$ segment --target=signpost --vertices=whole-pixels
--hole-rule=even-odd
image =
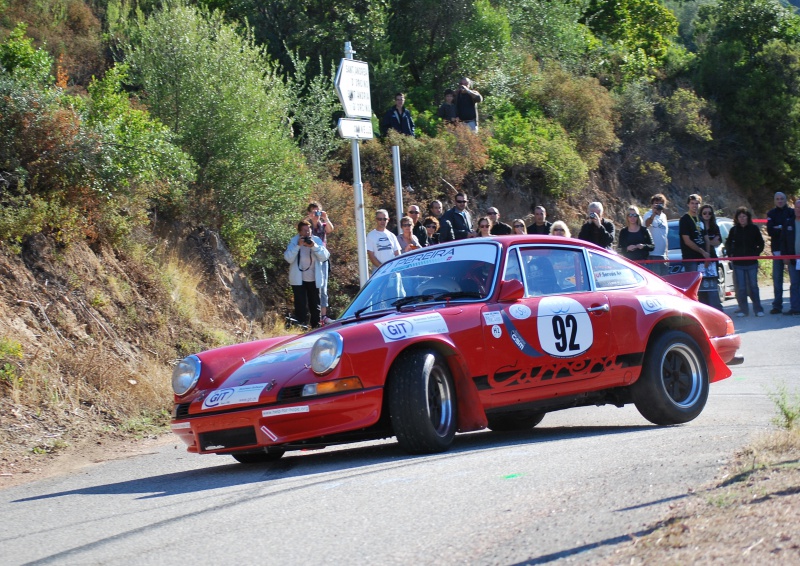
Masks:
[[[338,128],[339,134],[342,138],[359,140],[360,139],[373,139],[373,130],[371,121],[350,119],[346,118],[340,118],[338,124]]]
[[[369,139],[373,138],[371,119],[371,102],[369,84],[369,71],[367,62],[353,60],[353,51],[350,42],[345,42],[345,58],[341,60],[335,79],[335,89],[348,119],[339,119],[339,132],[342,137],[351,140],[352,161],[353,165],[355,214],[357,238],[360,285],[363,287],[368,278],[365,222],[363,192],[363,186],[361,181],[360,160],[358,139]]]

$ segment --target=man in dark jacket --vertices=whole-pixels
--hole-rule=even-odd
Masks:
[[[781,245],[780,250],[782,255],[796,255],[800,249],[800,197],[794,203],[793,214],[785,219],[781,233]],[[789,270],[790,282],[790,309],[783,313],[789,315],[800,315],[800,260],[792,259],[786,259],[785,262]]]
[[[540,205],[535,207],[534,212],[534,223],[527,227],[527,233],[532,234],[549,235],[552,223],[546,220],[546,209]]]
[[[490,207],[487,211],[487,214],[492,222],[492,226],[490,232],[491,235],[510,235],[513,231],[512,227],[505,223],[500,221],[500,214],[498,209],[494,207]]]
[[[455,198],[456,205],[443,214],[439,220],[440,224],[440,241],[445,242],[449,236],[445,231],[445,226],[452,226],[452,233],[455,240],[465,239],[476,235],[472,225],[472,219],[470,213],[466,210],[468,199],[465,193],[459,191]]]
[[[381,131],[381,135],[385,136],[390,128],[395,130],[403,134],[413,136],[415,135],[415,126],[410,113],[404,106],[405,96],[403,93],[395,93],[395,105],[388,110],[384,115],[380,125]]]
[[[767,233],[770,238],[772,254],[774,256],[780,255],[781,236],[784,223],[787,219],[793,216],[793,211],[787,204],[787,198],[785,194],[781,192],[775,192],[774,199],[775,208],[771,209],[767,214]],[[782,313],[783,293],[784,261],[781,259],[774,259],[772,274],[774,293],[774,297],[770,314],[778,314]]]
[[[588,216],[578,235],[578,239],[589,241],[607,249],[612,249],[615,237],[615,229],[613,223],[603,217],[603,205],[599,202],[591,202],[588,207]]]

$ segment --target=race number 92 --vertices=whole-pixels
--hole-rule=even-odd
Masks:
[[[579,355],[587,351],[593,343],[593,331],[592,324],[589,314],[579,302],[573,299],[564,297],[545,297],[538,303],[537,326],[541,348],[546,352],[554,357],[567,358]]]

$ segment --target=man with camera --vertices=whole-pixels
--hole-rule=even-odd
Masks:
[[[307,210],[308,215],[306,219],[311,225],[311,235],[315,236],[321,240],[323,245],[327,250],[327,235],[333,232],[334,226],[330,220],[326,211],[322,210],[320,204],[314,201],[308,205]],[[333,320],[327,316],[328,302],[328,283],[330,272],[330,261],[325,261],[322,266],[323,274],[322,283],[319,288],[320,292],[320,320],[323,325]]]
[[[612,249],[615,238],[615,229],[612,222],[603,218],[603,205],[599,202],[593,202],[588,205],[588,214],[585,222],[578,235],[578,239],[589,241],[607,249]]]
[[[483,100],[482,95],[477,91],[472,89],[472,83],[469,78],[463,77],[460,81],[456,94],[455,104],[458,119],[469,127],[474,132],[478,132],[478,114],[476,105]]]
[[[319,308],[320,294],[319,290],[323,282],[323,265],[329,258],[329,253],[319,238],[311,235],[311,224],[305,220],[301,220],[297,225],[297,234],[290,241],[284,254],[284,258],[290,266],[289,277],[289,282],[292,288],[294,299],[294,318],[302,325],[307,324],[310,313],[310,324],[312,328],[319,326],[320,320],[320,312]]]
[[[645,264],[646,267],[655,273],[662,276],[669,274],[668,253],[668,220],[664,210],[667,204],[667,199],[663,194],[659,193],[651,196],[651,208],[644,216],[644,226],[649,229],[652,236],[655,247],[648,257],[649,260],[665,260],[662,262]]]

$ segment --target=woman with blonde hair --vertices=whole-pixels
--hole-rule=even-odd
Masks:
[[[523,220],[518,218],[513,220],[512,224],[513,230],[512,234],[517,235],[524,235],[527,233],[525,224]]]
[[[551,225],[549,234],[554,236],[571,237],[570,231],[565,222],[561,221],[556,221]]]
[[[647,228],[643,226],[638,207],[631,205],[627,208],[626,221],[626,226],[619,232],[619,247],[620,253],[629,259],[636,261],[639,260],[647,260],[651,251],[655,248],[652,236]]]

